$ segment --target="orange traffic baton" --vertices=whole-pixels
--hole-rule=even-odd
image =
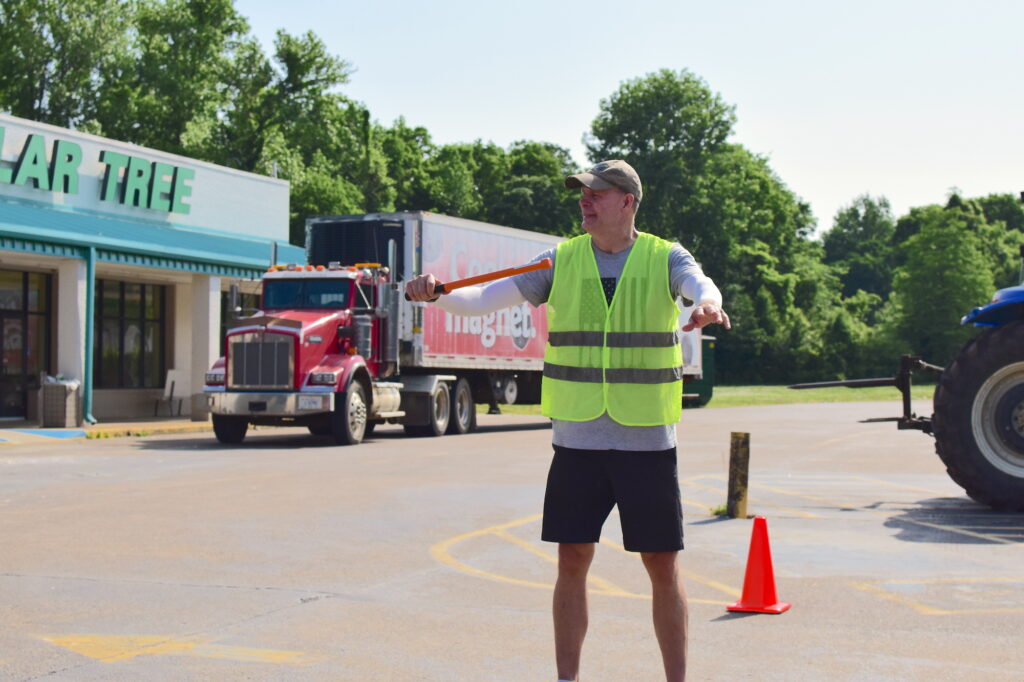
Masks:
[[[550,258],[544,258],[534,263],[523,266],[514,267],[475,276],[446,283],[439,282],[435,284],[434,295],[446,294],[456,289],[488,282],[532,271],[551,268],[553,263]],[[406,300],[411,300],[407,293]]]

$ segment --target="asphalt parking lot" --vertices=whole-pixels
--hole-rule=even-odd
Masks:
[[[138,438],[0,441],[0,680],[554,680],[549,612],[555,548],[538,540],[551,431],[541,417],[481,416],[480,432],[459,437],[406,438],[397,427],[382,429],[360,447],[340,448],[297,429],[259,429],[240,446],[219,447],[209,433],[182,433]],[[896,414],[896,402],[688,410],[680,427],[680,473],[688,547],[681,559],[691,603],[690,680],[1021,680],[1024,662],[1024,515],[1000,514],[973,504],[945,475],[929,437],[863,419]],[[649,585],[637,557],[624,552],[613,513],[593,565],[590,629],[584,651],[582,680],[658,680],[662,671],[650,623]],[[778,616],[728,613],[725,606],[740,597],[752,522],[711,517],[710,510],[724,503],[730,436],[734,430],[751,433],[750,512],[767,517],[778,596],[793,608]]]

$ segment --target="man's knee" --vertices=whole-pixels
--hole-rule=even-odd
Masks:
[[[559,560],[558,565],[560,573],[564,575],[586,575],[595,553],[595,547],[593,543],[560,543],[559,548]]]
[[[652,553],[641,553],[641,557],[653,584],[658,585],[668,585],[675,584],[678,579],[678,565],[677,560],[678,552],[654,552]]]

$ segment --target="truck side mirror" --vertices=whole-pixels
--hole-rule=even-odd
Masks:
[[[229,305],[232,318],[237,319],[239,316],[240,311],[239,302],[239,288],[237,284],[232,284],[229,289]]]

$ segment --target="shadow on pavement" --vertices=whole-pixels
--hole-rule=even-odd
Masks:
[[[947,543],[954,544],[1011,544],[1024,543],[1024,513],[999,512],[977,503],[967,498],[943,497],[923,500],[886,521],[885,526],[899,530],[896,539],[911,542]]]

